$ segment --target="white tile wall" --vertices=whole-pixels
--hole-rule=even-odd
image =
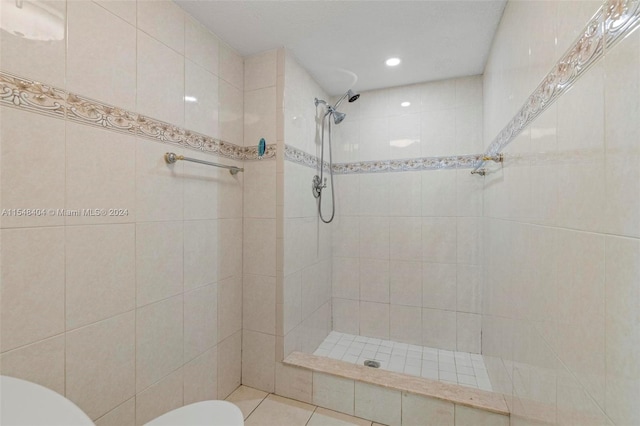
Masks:
[[[264,138],[267,143],[272,144],[276,142],[276,90],[274,81],[274,86],[248,91],[245,87],[244,109],[245,107],[244,134],[244,146],[257,146],[261,138]],[[275,50],[271,55],[275,55]]]
[[[137,58],[137,102],[136,109],[141,113],[182,127],[184,123],[185,99],[185,74],[184,57],[164,44],[139,30],[137,34],[138,53]],[[157,73],[159,69],[163,69],[162,73]],[[156,3],[154,2],[141,2],[145,3]],[[161,86],[163,90],[157,90]]]
[[[504,170],[485,177],[484,217],[482,231],[485,278],[482,292],[482,326],[482,348],[493,383],[505,394],[514,415],[524,423],[589,424],[633,424],[640,421],[633,399],[637,399],[640,380],[635,369],[627,369],[627,360],[638,352],[637,317],[619,303],[621,293],[632,300],[638,294],[638,201],[637,147],[630,150],[630,141],[637,140],[638,124],[633,117],[638,108],[640,37],[636,31],[611,49],[578,82],[506,149],[507,160]],[[560,2],[508,2],[489,57],[484,77],[484,143],[489,143],[539,82],[572,43],[602,3],[598,1]],[[458,272],[470,277],[471,270]]]
[[[21,144],[11,144],[3,143],[1,147],[2,161],[0,170],[3,186],[0,201],[3,208],[16,208],[23,203],[25,199],[35,199],[55,209],[65,208],[65,154],[66,150],[65,125],[63,121],[12,109],[1,107],[0,112],[3,118],[0,134],[3,141],[12,140],[20,140]],[[42,216],[28,219],[23,217],[4,216],[0,219],[0,223],[3,228],[15,227],[63,225],[66,220],[62,217]],[[31,167],[34,169],[28,174],[19,172]],[[42,145],[42,140],[48,140],[48,144]],[[28,127],[23,126],[26,122],[30,123]]]
[[[3,351],[15,348],[63,333],[65,329],[65,231],[63,227],[44,227],[40,228],[12,229],[2,229],[3,248],[2,253],[2,334],[1,343]],[[42,260],[35,264],[28,261],[33,256]]]
[[[131,224],[116,225],[80,226],[68,228],[65,236],[66,254],[66,329],[72,329],[114,316],[120,313],[131,311],[136,305],[135,225]],[[101,290],[96,292],[96,286]]]
[[[53,389],[77,403],[98,425],[143,423],[175,407],[199,400],[226,396],[240,384],[242,309],[242,174],[235,177],[191,164],[166,165],[163,158],[168,145],[29,112],[2,107],[1,152],[2,208],[44,208],[63,209],[102,208],[127,209],[128,215],[105,217],[1,217],[2,251],[1,255],[0,358],[2,373],[30,380]],[[0,37],[0,69],[116,106],[239,144],[243,144],[243,59],[170,1],[120,1],[46,2],[57,39],[45,42],[18,37],[4,31]],[[198,103],[185,105],[185,94],[197,98]],[[15,2],[2,0],[2,8],[15,7]],[[235,163],[223,158],[215,161]]]
[[[242,309],[242,383],[269,392],[274,392],[276,384],[276,353],[278,325],[282,326],[282,317],[277,316],[278,306],[282,306],[282,302],[278,303],[278,287],[282,268],[277,265],[281,257],[278,241],[278,218],[277,209],[278,187],[275,161],[267,160],[258,163],[245,165],[244,182],[243,236],[242,249],[243,262]],[[277,50],[267,52],[244,58],[244,81],[231,81],[243,89],[244,101],[243,139],[245,146],[256,146],[262,137],[268,144],[276,144],[276,120],[277,92],[284,89],[277,85]],[[228,73],[233,70],[228,66]]]
[[[402,423],[408,425],[415,424],[419,424],[427,419],[434,424],[445,426],[450,426],[454,425],[454,404],[450,402],[446,401],[420,397],[413,394],[403,393],[402,398]]]
[[[217,138],[221,137],[218,118],[220,112],[219,101],[219,84],[218,77],[213,73],[193,62],[187,59],[185,63],[184,109],[185,127],[206,135]]]
[[[201,24],[194,17],[185,16],[185,57],[203,68],[207,71],[217,76],[220,76],[220,55],[219,51],[220,47],[220,43],[216,35],[212,33]]]
[[[461,405],[457,404],[455,406],[455,424],[463,426],[506,426],[510,424],[510,419],[506,416]]]
[[[185,405],[201,401],[217,399],[218,392],[217,389],[217,364],[218,352],[216,347],[205,352],[184,366],[184,401]]]
[[[401,392],[380,387],[361,382],[355,382],[355,416],[370,419],[390,426],[401,425]]]
[[[184,288],[183,281],[183,267],[184,227],[183,222],[152,222],[136,225],[136,296],[137,306],[141,306],[173,296],[182,292]]]
[[[181,366],[183,362],[183,337],[184,321],[183,296],[179,295],[144,307],[139,310],[136,317],[136,390],[141,391],[164,377]]]
[[[218,327],[218,289],[216,284],[211,284],[199,288],[189,292],[185,293],[183,310],[184,320],[184,358],[185,362],[190,361],[215,347],[218,342],[218,337],[217,333]]]
[[[316,109],[313,101],[315,97],[329,101],[329,96],[297,62],[289,51],[283,53],[284,69],[284,84],[286,88],[283,98],[284,104],[283,118],[284,142],[308,153],[315,155],[319,155],[317,148],[319,142],[316,138],[315,123],[316,114],[322,113],[320,108]],[[335,150],[334,155],[339,158]]]
[[[336,154],[336,162],[376,160],[479,153],[482,149],[482,76],[472,76],[463,78],[364,92],[357,102],[345,104],[341,108],[348,118],[335,129],[334,138],[337,147]],[[400,104],[407,101],[412,104],[408,107],[401,107]]]
[[[137,221],[155,221],[182,220],[184,216],[184,184],[176,178],[184,171],[184,164],[178,163],[168,168],[162,157],[167,151],[165,147],[151,141],[139,139],[136,143],[136,204],[135,208]],[[165,197],[164,191],[172,193],[175,197]],[[184,153],[180,148],[174,152],[179,155]]]
[[[101,426],[121,425],[126,424],[132,425],[135,424],[135,418],[136,408],[135,399],[131,398],[95,421],[96,425]]]
[[[41,81],[64,88],[66,69],[65,62],[66,58],[68,37],[66,29],[67,5],[65,1],[47,3],[48,12],[52,18],[50,22],[51,40],[44,42],[26,37],[4,36],[0,38],[2,57],[2,69],[18,75]],[[10,13],[3,13],[0,22],[1,28],[12,28],[14,23],[9,23],[9,20],[15,20],[14,15]],[[39,5],[32,8],[26,8],[22,16],[28,19],[30,13],[40,13]],[[12,2],[3,2],[3,7],[15,4]],[[24,51],[32,52],[25,56]]]
[[[136,398],[136,410],[135,417],[136,425],[142,425],[159,416],[164,413],[180,407],[182,403],[184,396],[183,382],[184,378],[184,370],[180,368],[140,393]]]
[[[276,363],[275,354],[276,339],[275,335],[243,330],[242,357],[242,382],[248,386],[271,392],[275,392],[275,367]]]
[[[309,184],[316,173],[314,169],[284,160],[283,156],[278,158],[278,199],[281,223],[280,228],[281,259],[278,263],[279,273],[278,283],[282,288],[277,314],[282,324],[278,327],[278,334],[282,336],[278,362],[294,350],[312,352],[331,330],[332,294],[332,278],[342,279],[359,275],[360,267],[356,264],[347,264],[332,270],[332,225],[325,225],[318,219],[316,199],[311,195]],[[317,156],[314,128],[316,109],[313,103],[314,97],[328,99],[327,95],[289,53],[282,49],[277,54],[277,66],[278,96],[278,149],[283,151],[285,143]],[[273,63],[267,56],[255,59],[256,66],[263,67]],[[325,216],[330,216],[330,206],[326,196],[322,203]],[[253,76],[253,84],[259,86],[263,77]],[[350,291],[360,293],[357,283]],[[331,182],[325,194],[329,194]],[[379,282],[378,288],[385,283]]]
[[[447,170],[380,174],[342,175],[336,179],[338,216],[333,227],[333,280],[332,285],[334,330],[373,337],[386,338],[414,344],[434,345],[444,349],[480,352],[480,317],[458,315],[479,313],[481,305],[481,285],[479,216],[482,212],[482,190],[477,181],[467,178],[468,171]]]
[[[329,408],[333,410],[352,415],[354,414],[354,381],[348,379],[320,373],[314,373],[313,378],[313,403],[323,407]]]
[[[129,110],[136,110],[136,31],[134,27],[93,2],[69,2],[67,10],[68,28],[67,65],[66,70],[67,88],[71,91]],[[96,52],[96,46],[103,47]]]
[[[185,47],[185,30],[184,13],[174,2],[167,0],[160,0],[158,1],[143,1],[137,2],[137,24],[140,29],[161,42],[180,53],[184,53]],[[190,17],[189,24],[193,23]]]
[[[93,206],[101,208],[115,208],[128,210],[129,214],[125,216],[69,216],[65,218],[67,224],[121,223],[135,220],[135,205],[136,163],[135,159],[136,145],[134,136],[116,134],[96,128],[68,122],[66,129],[66,208],[74,210]]]
[[[130,312],[69,332],[66,338],[65,362],[66,374],[66,396],[80,406],[93,419],[98,418],[129,398],[135,395],[135,312]]]
[[[41,340],[37,342],[17,349],[4,352],[0,357],[0,362],[2,362],[2,371],[4,375],[21,378],[41,385],[53,390],[62,395],[65,391],[65,336],[61,334],[52,338]]]

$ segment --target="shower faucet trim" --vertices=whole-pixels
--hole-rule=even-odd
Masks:
[[[335,197],[333,181],[333,165],[331,143],[331,119],[332,115],[335,125],[339,124],[345,119],[346,114],[337,110],[338,106],[346,99],[351,103],[356,101],[360,97],[360,93],[356,93],[349,89],[333,106],[324,101],[315,97],[314,101],[316,108],[321,104],[326,106],[326,111],[322,117],[322,128],[320,134],[320,150],[319,175],[314,176],[312,182],[312,192],[314,197],[317,201],[318,214],[322,222],[326,223],[330,223],[333,219],[335,215]],[[324,174],[325,128],[325,121],[327,118],[327,142],[329,154],[329,159],[328,170],[331,180],[331,197],[332,201],[331,208],[331,216],[325,220],[322,213],[322,193],[323,189],[327,188],[327,179]]]

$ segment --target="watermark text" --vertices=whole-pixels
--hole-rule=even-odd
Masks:
[[[125,216],[129,215],[128,209],[118,208],[93,208],[73,209],[39,208],[16,208],[14,209],[2,209],[0,213],[2,217],[83,217],[104,217]]]

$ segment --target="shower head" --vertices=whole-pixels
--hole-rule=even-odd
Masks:
[[[338,101],[334,106],[334,109],[337,109],[342,102],[346,99],[351,103],[356,101],[360,96],[360,95],[361,94],[353,92],[350,88]]]
[[[339,124],[345,119],[346,115],[345,113],[342,113],[338,111],[333,111],[334,121],[335,125]]]
[[[341,123],[345,118],[347,114],[337,111],[338,106],[346,99],[351,103],[356,101],[360,97],[360,93],[356,93],[349,89],[338,101],[334,106],[329,105],[326,101],[315,98],[314,102],[316,107],[321,104],[326,105],[325,119],[327,115],[333,115],[334,122],[336,125]]]
[[[351,103],[356,101],[360,96],[360,94],[359,93],[355,93],[350,89],[349,89],[346,95],[347,95],[348,101],[349,102]]]

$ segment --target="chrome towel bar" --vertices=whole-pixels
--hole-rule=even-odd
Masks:
[[[169,164],[175,163],[179,160],[187,161],[221,168],[228,169],[231,175],[235,175],[239,172],[243,172],[245,168],[234,167],[236,166],[230,166],[218,163],[210,162],[175,154],[176,153],[166,153],[164,157],[166,162]]]

